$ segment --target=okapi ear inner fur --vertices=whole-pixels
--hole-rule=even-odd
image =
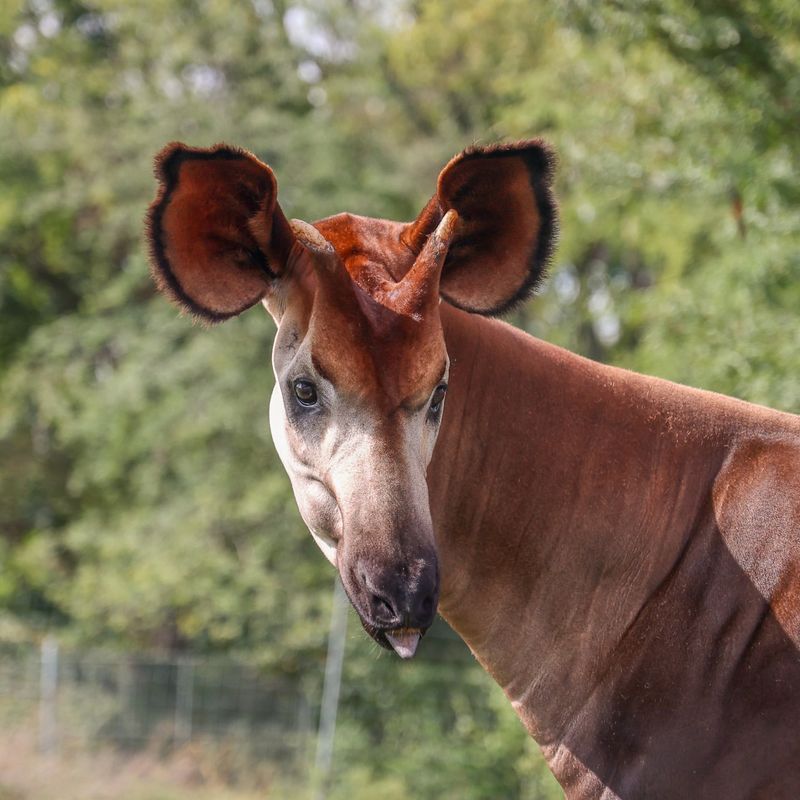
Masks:
[[[238,314],[260,301],[268,292],[281,271],[294,241],[294,235],[277,202],[277,184],[271,169],[248,152],[222,144],[206,149],[188,147],[180,143],[171,143],[156,156],[155,172],[160,184],[157,196],[149,208],[146,220],[152,273],[158,287],[185,311],[210,323],[220,322]]]
[[[557,205],[552,192],[555,156],[545,143],[537,139],[512,144],[468,148],[450,161],[440,173],[437,192],[413,224],[408,226],[403,238],[412,249],[418,250],[448,210],[455,209],[459,216],[459,226],[442,271],[440,293],[447,302],[466,311],[493,316],[505,313],[530,296],[541,282],[553,253],[558,234]]]
[[[185,311],[212,324],[242,313],[265,297],[285,267],[296,236],[277,202],[277,182],[271,169],[247,151],[222,144],[206,149],[171,143],[157,155],[155,169],[160,186],[146,218],[152,273],[158,287]],[[451,160],[439,174],[437,192],[416,220],[405,228],[402,239],[417,253],[450,208],[458,213],[458,225],[441,273],[440,296],[451,304],[466,311],[486,315],[501,315],[532,295],[546,271],[557,237],[557,207],[551,190],[555,160],[551,150],[539,139],[510,144],[468,148]]]

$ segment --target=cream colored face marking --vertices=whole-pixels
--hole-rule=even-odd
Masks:
[[[287,432],[288,423],[283,403],[283,398],[280,386],[276,383],[271,396],[269,414],[271,433],[276,450],[290,478],[295,496],[303,518],[315,541],[326,558],[333,566],[337,568],[337,541],[328,533],[317,529],[314,524],[314,504],[311,499],[306,497],[308,478],[302,475],[300,471],[292,468],[295,459],[288,441]]]
[[[412,517],[430,521],[426,469],[431,460],[444,408],[435,421],[430,418],[430,398],[424,407],[409,414],[402,427],[403,447],[396,449],[405,457],[390,459],[384,444],[376,433],[380,428],[377,412],[363,406],[357,407],[338,395],[334,386],[312,368],[308,335],[298,344],[282,345],[280,327],[273,351],[273,364],[276,380],[270,403],[270,425],[276,450],[289,476],[301,515],[318,546],[333,566],[338,567],[337,549],[347,532],[343,520],[369,516],[371,502],[378,500],[371,522],[390,529],[391,520],[378,517],[396,515],[398,503],[403,503],[406,516],[411,506]],[[320,404],[324,404],[324,414],[296,407],[293,413],[287,413],[287,404],[297,402],[292,394],[292,382],[300,378],[313,382],[317,388]],[[431,391],[431,397],[439,385],[448,379],[449,361],[444,375]]]

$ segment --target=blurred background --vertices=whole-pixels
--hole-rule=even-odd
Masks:
[[[800,183],[800,5],[794,0],[481,0],[236,0],[6,0],[0,6],[0,800],[243,798],[446,798],[476,800],[557,798],[561,794],[504,698],[444,623],[433,629],[409,665],[376,650],[353,617],[348,618],[332,762],[327,782],[313,784],[334,578],[301,522],[266,425],[273,324],[259,308],[211,330],[195,327],[152,291],[142,242],[142,216],[154,192],[152,155],[171,139],[206,146],[222,140],[249,148],[276,170],[285,213],[310,220],[343,210],[407,221],[418,214],[447,159],[470,143],[543,135],[558,149],[562,237],[548,283],[511,321],[532,333],[596,359],[800,412]]]

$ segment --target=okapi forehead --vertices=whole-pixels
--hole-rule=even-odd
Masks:
[[[443,373],[447,359],[437,305],[433,305],[429,312],[416,319],[397,313],[374,299],[370,292],[379,280],[399,280],[412,267],[416,255],[400,238],[406,224],[357,216],[344,213],[317,222],[313,225],[334,248],[337,262],[318,267],[300,281],[306,285],[309,278],[313,281],[313,302],[306,304],[307,292],[297,293],[304,298],[303,309],[296,308],[293,316],[298,329],[307,328],[312,359],[315,369],[351,399],[380,406],[383,411],[417,407],[425,402]]]
[[[437,305],[418,320],[399,314],[376,301],[370,292],[379,280],[400,280],[411,267],[417,255],[400,240],[406,224],[348,214],[338,214],[314,223],[315,227],[335,249],[338,264],[315,268],[313,302],[294,315],[302,329],[307,326],[313,367],[346,395],[381,408],[384,412],[420,406],[427,400],[443,373],[447,358]]]
[[[398,281],[407,273],[417,255],[402,241],[401,236],[408,226],[404,223],[355,215],[346,212],[313,223],[315,227],[334,248],[342,263],[353,281],[369,293],[372,280],[376,277]]]
[[[349,299],[333,288],[327,280],[320,280],[311,312],[308,331],[312,361],[317,371],[334,384],[339,392],[388,412],[401,408],[416,408],[425,402],[443,373],[447,358],[438,310],[419,320],[397,314],[379,305],[350,278]]]

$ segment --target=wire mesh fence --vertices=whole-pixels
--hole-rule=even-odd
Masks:
[[[0,723],[5,731],[17,727],[35,728],[38,751],[44,755],[59,751],[108,745],[135,751],[157,742],[161,748],[175,748],[198,739],[236,743],[240,751],[255,761],[279,762],[288,769],[306,762],[313,736],[311,703],[296,685],[263,675],[252,665],[221,658],[157,657],[117,653],[83,652],[60,646],[54,638],[45,638],[39,647],[0,645]]]
[[[252,774],[258,764],[278,765],[283,774],[306,775],[309,783],[322,747],[331,749],[336,709],[328,709],[328,725],[318,725],[325,694],[310,696],[299,683],[268,676],[252,664],[225,657],[156,656],[114,651],[85,651],[61,644],[49,635],[36,645],[0,641],[0,730],[7,731],[24,730],[35,743],[35,751],[42,756],[89,752],[108,747],[131,753],[150,749],[165,755],[193,742],[235,755],[236,764],[229,773]],[[429,642],[431,664],[463,660],[463,649],[440,623]],[[352,713],[360,715],[357,702]]]
[[[192,800],[310,799],[355,800],[374,797],[378,786],[386,800],[403,800],[407,797],[484,800],[502,797],[536,800],[560,796],[553,788],[536,749],[528,740],[504,698],[453,632],[439,620],[429,633],[417,658],[411,663],[380,654],[356,628],[339,631],[341,691],[330,692],[334,648],[330,646],[328,669],[318,660],[290,678],[271,676],[254,663],[226,656],[148,655],[116,651],[83,651],[46,637],[38,645],[0,642],[0,800]],[[162,782],[148,794],[142,789],[144,773]],[[50,769],[52,777],[38,779]]]

